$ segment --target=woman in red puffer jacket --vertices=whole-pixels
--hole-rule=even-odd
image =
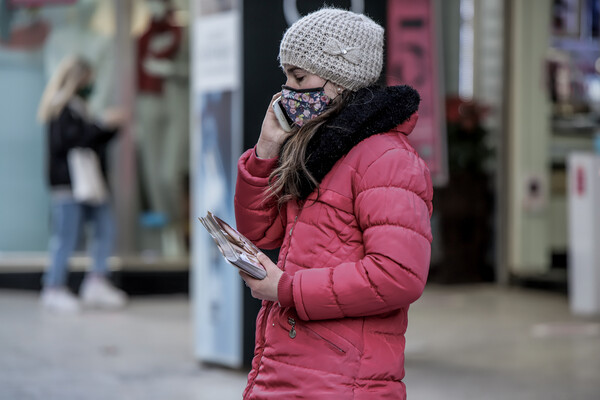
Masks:
[[[235,203],[237,228],[258,246],[265,249],[281,248],[277,266],[262,254],[259,258],[268,273],[266,279],[258,280],[241,273],[254,297],[264,301],[257,319],[255,356],[244,395],[244,399],[405,399],[404,350],[408,308],[423,292],[428,272],[431,238],[432,187],[427,167],[406,139],[417,122],[418,92],[406,86],[380,88],[374,85],[381,73],[383,53],[383,28],[364,15],[326,7],[304,17],[289,28],[281,41],[279,59],[288,80],[268,108],[257,145],[243,154],[239,161]],[[274,111],[273,102],[285,119],[280,125]]]

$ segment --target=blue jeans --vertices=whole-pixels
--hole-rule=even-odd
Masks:
[[[108,258],[112,253],[114,247],[115,227],[110,202],[95,206],[81,204],[70,198],[62,198],[60,199],[52,199],[51,209],[52,215],[51,236],[49,245],[50,263],[43,279],[43,287],[57,287],[66,285],[69,258],[76,248],[82,227],[89,221],[92,226],[91,239],[88,247],[92,261],[92,274],[105,276],[109,274],[108,263]]]

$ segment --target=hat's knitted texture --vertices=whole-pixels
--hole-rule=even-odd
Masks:
[[[279,60],[282,66],[286,64],[298,67],[310,72],[352,91],[371,85],[377,81],[381,72],[383,63],[383,45],[384,29],[372,20],[364,15],[344,10],[333,8],[324,8],[320,10],[307,15],[296,22],[286,31],[280,44]]]

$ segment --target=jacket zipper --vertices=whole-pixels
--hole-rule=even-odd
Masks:
[[[314,330],[306,325],[302,327],[328,344],[333,348],[338,351],[342,353],[346,353],[346,351],[331,341],[325,338]],[[294,318],[288,316],[288,323],[290,326],[289,332],[289,336],[291,339],[295,339],[297,335],[296,326],[296,322]]]
[[[314,330],[307,326],[304,326],[305,329],[309,331],[316,336],[327,343],[333,348],[338,351],[342,353],[346,353],[346,351],[331,341],[325,338],[318,333]]]
[[[291,237],[297,223],[299,216],[303,210],[303,205],[299,209],[294,219],[292,226],[289,231],[289,235],[290,237],[283,264],[282,269],[285,270],[285,266],[287,262],[287,259],[291,245]],[[289,337],[292,339],[296,338],[297,334],[296,327],[296,322],[294,318],[288,316],[288,323],[290,326],[289,333]],[[345,353],[345,351],[330,341],[324,338],[313,330],[307,327],[305,328],[310,331],[315,335],[321,339],[328,343],[334,348],[341,352]]]
[[[303,209],[304,208],[299,208],[297,213],[294,219],[294,221],[291,228],[290,229],[288,234],[290,237],[286,251],[283,264],[282,266],[282,270],[285,271],[285,267],[287,262],[287,259],[289,252],[291,244],[291,237],[295,228],[298,219]]]
[[[272,309],[273,303],[271,303],[265,313],[263,324],[263,328],[262,335],[266,340],[266,329],[268,317]],[[294,339],[296,337],[295,320],[289,316],[288,322],[291,326],[289,333],[290,338]],[[258,377],[260,368],[262,361],[263,353],[261,352],[260,358],[259,362],[257,366],[257,372],[252,382],[251,387],[248,393],[251,393],[254,387],[255,382]],[[298,209],[298,211],[294,219],[294,222],[289,232],[289,236],[291,237],[296,224],[299,217],[303,209],[303,206]],[[287,260],[288,255],[291,242],[291,238],[286,251],[286,252],[282,268],[285,272],[285,267]],[[264,353],[264,346],[263,351]]]
[[[291,326],[289,333],[289,337],[293,340],[296,336],[296,332],[295,327],[296,323],[294,319],[290,317],[288,317],[288,322]]]
[[[298,219],[298,215],[296,215],[294,221],[294,222],[291,228],[290,227],[289,236],[292,236],[292,234]]]
[[[259,361],[258,362],[256,370],[256,374],[252,380],[251,386],[248,391],[248,393],[252,393],[255,383],[255,382],[259,375],[259,372],[262,361],[264,350],[265,343],[263,343],[263,348],[261,352]],[[271,311],[273,304],[274,303],[270,303],[264,314],[262,324],[263,329],[262,330],[262,337],[266,339],[266,333],[267,323],[268,317]]]

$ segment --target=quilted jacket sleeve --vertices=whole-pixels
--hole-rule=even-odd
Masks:
[[[355,197],[355,215],[363,234],[365,256],[360,261],[343,263],[332,268],[317,268],[301,271],[294,275],[292,288],[294,305],[301,319],[325,319],[374,315],[406,307],[421,296],[427,279],[432,239],[430,225],[433,192],[428,169],[425,164],[411,149],[393,148],[378,157],[363,171],[358,171],[354,179]]]
[[[248,149],[240,158],[238,162],[238,172],[234,202],[237,229],[261,249],[274,249],[280,247],[282,241],[285,221],[283,219],[285,214],[283,210],[279,210],[276,202],[266,199],[265,192],[268,186],[269,175],[277,165],[277,158],[271,159],[259,159],[255,153],[255,149]]]

